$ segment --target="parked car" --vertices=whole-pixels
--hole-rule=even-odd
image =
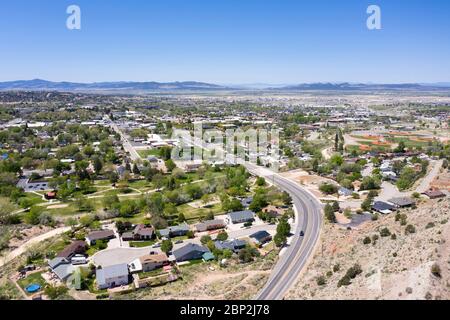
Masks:
[[[182,244],[183,242],[183,240],[179,240],[174,243],[176,244]]]

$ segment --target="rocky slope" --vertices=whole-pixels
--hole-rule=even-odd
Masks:
[[[344,230],[335,225],[325,224],[322,236],[322,241],[308,267],[302,274],[293,288],[288,294],[287,299],[450,299],[450,222],[450,199],[443,200],[421,201],[417,209],[402,210],[398,213],[406,215],[406,221],[402,222],[396,214],[382,217],[377,221],[369,221],[358,230]],[[359,265],[361,272],[351,272],[359,269],[355,268],[349,272],[350,277],[344,277],[348,270],[355,265]],[[344,282],[351,282],[347,286]]]

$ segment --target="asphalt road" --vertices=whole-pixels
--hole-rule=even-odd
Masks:
[[[320,236],[322,221],[322,206],[318,200],[312,195],[295,183],[276,174],[269,176],[265,175],[267,179],[276,185],[281,189],[289,193],[293,200],[296,211],[296,219],[295,230],[292,230],[293,236],[292,240],[274,268],[272,272],[271,276],[263,289],[258,294],[255,298],[257,300],[281,300],[296,281],[297,278],[313,253]],[[252,165],[248,165],[248,169],[255,174],[256,169]],[[301,231],[304,231],[304,237],[300,236]]]
[[[131,160],[134,161],[142,160],[142,159],[139,154],[125,135],[120,129],[114,122],[110,120],[110,125],[113,130],[121,136],[123,146],[126,152],[128,152],[130,155]]]

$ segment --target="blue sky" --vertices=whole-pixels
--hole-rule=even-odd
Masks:
[[[446,0],[252,0],[61,0],[1,0],[0,8],[0,81],[40,78],[56,81],[182,81],[191,80],[218,83],[269,83],[338,82],[342,81],[391,83],[410,82],[450,82],[450,1]],[[371,31],[366,28],[366,9],[371,3],[381,6],[383,30]],[[79,32],[66,29],[66,8],[72,4],[80,5],[82,13],[82,28]]]

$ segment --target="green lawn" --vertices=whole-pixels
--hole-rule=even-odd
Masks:
[[[142,272],[138,274],[140,279],[144,279],[146,278],[158,276],[164,274],[165,272],[160,268],[161,269],[157,269],[147,272]]]
[[[135,181],[131,182],[128,184],[129,188],[132,188],[140,190],[143,189],[153,189],[154,187],[151,182],[149,182],[146,180],[137,180],[139,181]]]
[[[390,140],[396,143],[404,142],[406,147],[409,148],[416,148],[423,147],[421,148],[428,146],[428,142],[420,141],[415,141],[407,138],[401,137],[393,137],[388,140]]]
[[[37,204],[43,203],[45,202],[41,197],[34,193],[28,193],[30,192],[26,193],[25,192],[25,196],[20,198],[19,200],[19,204],[22,199],[26,199],[27,200],[30,207]]]
[[[31,274],[25,278],[17,282],[22,289],[27,293],[25,294],[31,295],[30,293],[26,292],[25,288],[32,284],[37,284],[41,286],[41,290],[45,287],[47,283],[46,282],[42,276],[42,274],[45,272],[43,271],[41,272],[39,272]]]
[[[144,247],[148,247],[154,245],[156,242],[156,240],[153,240],[149,241],[132,241],[129,243],[130,247],[140,248]]]
[[[150,156],[153,156],[158,157],[160,153],[159,147],[158,149],[142,150],[137,151],[140,156],[145,159],[146,158]]]
[[[89,256],[93,256],[96,253],[107,248],[107,246],[108,242],[104,240],[98,240],[95,245],[90,246],[88,250],[86,252]]]
[[[183,213],[186,219],[189,220],[197,220],[205,216],[211,211],[215,214],[213,215],[218,215],[223,213],[220,202],[219,204],[216,204],[209,208],[194,208],[186,204],[178,206],[178,212]]]
[[[199,259],[197,260],[192,260],[185,264],[180,265],[181,268],[187,267],[200,264],[204,262],[203,259]]]

